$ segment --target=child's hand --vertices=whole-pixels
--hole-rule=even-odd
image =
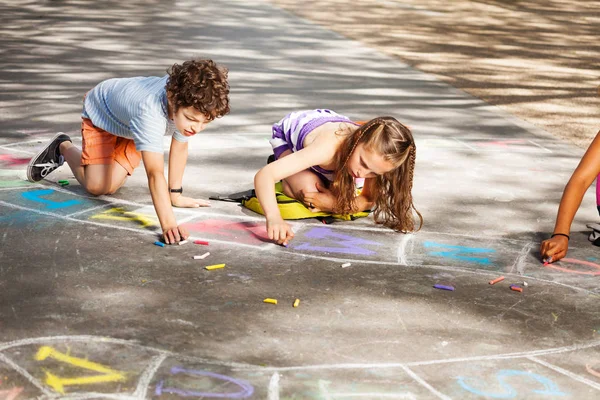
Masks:
[[[276,241],[279,244],[287,245],[290,240],[293,239],[294,235],[291,226],[280,217],[274,218],[267,218],[267,230],[269,238]]]
[[[175,207],[186,208],[209,207],[211,205],[209,201],[187,197],[180,195],[176,196],[171,196],[171,204]]]
[[[182,226],[177,226],[177,227],[165,229],[163,232],[163,237],[166,244],[174,244],[182,240],[186,240],[189,236],[187,230]]]
[[[326,188],[320,183],[317,182],[315,186],[316,186],[317,192],[303,192],[302,195],[303,203],[313,212],[330,212],[334,209],[335,200],[334,196],[330,190]]]
[[[550,239],[546,240],[541,243],[540,251],[543,262],[554,262],[559,260],[566,256],[568,248],[568,240],[565,236],[557,235]]]

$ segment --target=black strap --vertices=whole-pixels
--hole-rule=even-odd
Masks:
[[[181,188],[177,189],[170,189],[170,192],[173,193],[182,193],[183,191],[183,189]]]
[[[570,236],[566,234],[562,233],[555,233],[551,235],[551,239],[552,238],[556,236],[563,236],[567,238],[569,240],[570,240]]]

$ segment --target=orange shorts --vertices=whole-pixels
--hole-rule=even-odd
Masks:
[[[128,175],[132,175],[134,169],[139,166],[142,157],[140,152],[136,150],[134,141],[131,139],[124,138],[111,134],[104,130],[93,125],[92,121],[86,118],[82,118],[82,156],[81,165],[107,165],[112,164],[113,160],[122,166],[127,171]]]

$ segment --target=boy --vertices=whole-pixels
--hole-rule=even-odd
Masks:
[[[75,177],[88,192],[94,195],[112,194],[122,186],[127,178],[143,159],[153,203],[167,244],[173,244],[188,237],[188,233],[182,226],[178,226],[171,206],[182,207],[208,206],[207,202],[182,196],[182,178],[187,159],[189,138],[202,131],[210,121],[223,116],[229,112],[229,86],[227,80],[228,71],[211,60],[189,60],[180,65],[174,64],[163,77],[143,77],[110,79],[100,83],[85,95],[82,116],[82,151],[75,147],[67,135],[59,133],[30,161],[27,170],[28,179],[33,182],[39,181],[67,161]],[[164,180],[163,139],[164,134],[172,134],[169,158],[169,184]]]

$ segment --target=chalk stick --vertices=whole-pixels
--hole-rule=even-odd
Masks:
[[[447,290],[449,291],[453,291],[456,289],[452,286],[445,285],[435,284],[433,287],[437,289]]]
[[[155,241],[154,244],[161,247],[165,247],[165,244],[159,241]]]
[[[288,244],[286,243],[282,243],[282,246],[286,248],[288,247]]]
[[[209,245],[209,242],[208,241],[196,240],[195,239],[194,244],[207,245]]]
[[[277,305],[277,299],[267,298],[266,298],[262,301],[265,303],[273,304]]]
[[[505,279],[504,275],[499,277],[493,280],[489,281],[489,284],[492,285],[493,285]]]
[[[186,240],[181,240],[183,241],[179,241],[178,244],[179,245],[183,245],[189,242]]]
[[[193,256],[193,259],[203,259],[207,257],[207,256],[211,254],[208,252],[204,253],[206,254],[195,256]]]
[[[204,268],[207,270],[213,270],[217,269],[224,268],[226,264],[215,264],[217,265],[213,265],[207,266]]]
[[[293,307],[295,308],[299,306],[300,301],[299,299],[295,299],[294,304],[293,302]]]
[[[523,286],[527,287],[528,285],[528,284],[525,280],[523,283]]]
[[[351,263],[343,263],[341,266],[341,268],[346,268],[351,266]]]
[[[520,287],[515,285],[511,285],[510,288],[511,290],[519,292],[523,292],[523,289]]]

